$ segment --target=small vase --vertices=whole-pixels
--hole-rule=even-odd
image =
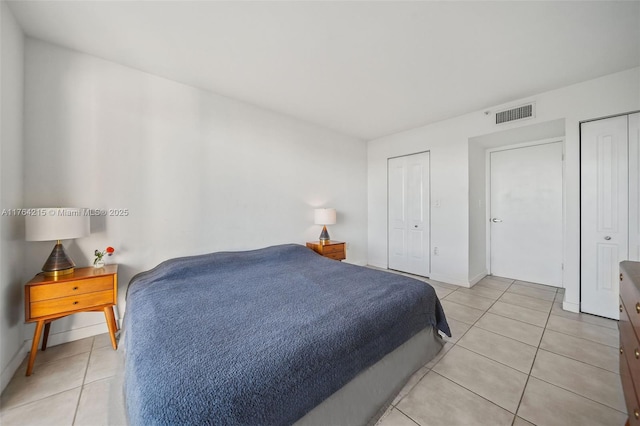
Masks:
[[[104,260],[98,260],[94,262],[94,267],[97,268],[101,268],[105,266],[105,264]]]

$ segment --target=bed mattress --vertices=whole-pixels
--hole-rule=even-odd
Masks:
[[[124,385],[126,409],[130,424],[186,424],[281,425],[294,423],[365,370],[425,328],[436,328],[450,335],[444,314],[433,289],[426,283],[406,277],[329,260],[300,245],[283,245],[248,252],[220,253],[171,260],[133,278],[128,289],[124,339],[126,350]]]

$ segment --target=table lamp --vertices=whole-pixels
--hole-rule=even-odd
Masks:
[[[320,209],[315,209],[314,214],[314,220],[315,224],[319,225],[323,225],[323,229],[319,239],[322,243],[330,240],[329,234],[327,230],[326,225],[332,225],[336,223],[336,210],[332,208],[322,208]]]
[[[76,265],[66,252],[60,240],[72,239],[86,236],[90,234],[89,220],[89,216],[84,214],[85,209],[79,208],[45,208],[41,209],[33,209],[47,214],[39,216],[26,216],[25,221],[26,241],[57,241],[50,255],[44,264],[42,268],[44,275],[49,276],[59,276],[73,273]]]

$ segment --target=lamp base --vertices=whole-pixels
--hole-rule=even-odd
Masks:
[[[52,271],[44,271],[42,272],[44,276],[51,277],[56,277],[63,276],[71,274],[73,274],[75,270],[75,267],[71,268],[65,269],[64,270]]]
[[[320,241],[323,242],[330,241],[330,237],[327,229],[325,225],[319,238]]]
[[[59,276],[73,273],[76,266],[74,262],[66,252],[61,242],[58,239],[57,243],[42,268],[42,270],[45,276]]]

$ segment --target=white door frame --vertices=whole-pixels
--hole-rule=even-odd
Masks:
[[[486,209],[485,214],[486,219],[485,232],[487,236],[486,241],[486,263],[488,274],[491,275],[491,228],[490,224],[491,212],[491,170],[490,161],[491,153],[495,152],[515,149],[560,142],[562,145],[562,235],[562,259],[563,271],[565,261],[564,257],[566,241],[565,242],[566,219],[566,197],[565,160],[566,145],[564,137],[550,138],[487,149],[485,152],[485,176],[486,200],[485,205]],[[562,273],[562,280],[560,288],[564,288],[564,273]]]
[[[425,150],[423,151],[415,152],[406,154],[389,157],[387,157],[387,169],[386,190],[387,194],[386,201],[387,201],[386,206],[387,218],[386,222],[387,232],[387,247],[386,266],[388,270],[390,270],[389,266],[390,248],[389,234],[390,230],[389,223],[389,174],[388,172],[389,168],[389,160],[415,155],[429,153],[429,184],[427,189],[429,198],[428,209],[429,209],[428,214],[429,218],[427,226],[429,238],[429,245],[427,249],[429,256],[429,270],[426,278],[430,277],[432,265],[432,257],[431,248],[432,244],[431,231],[431,159],[430,150]]]

